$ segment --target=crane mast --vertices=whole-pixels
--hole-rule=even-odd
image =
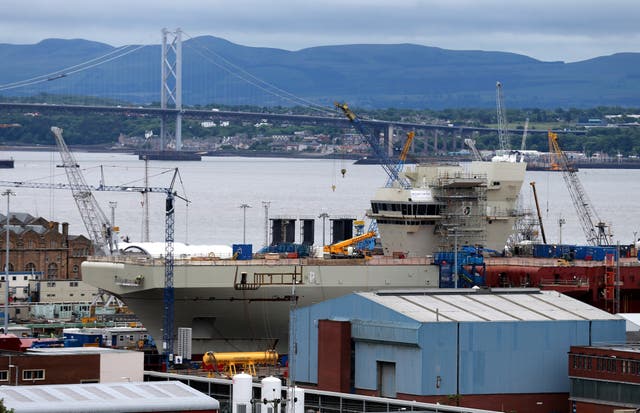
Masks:
[[[111,224],[97,202],[79,169],[79,165],[70,151],[65,142],[62,135],[63,129],[54,126],[50,128],[54,134],[63,164],[62,164],[68,179],[70,188],[84,224],[88,232],[89,237],[95,246],[95,253],[103,255],[107,255],[112,253],[116,247],[114,238],[113,229]]]
[[[402,188],[409,189],[411,186],[407,179],[400,175],[397,167],[392,162],[380,146],[377,138],[371,135],[366,129],[355,113],[351,111],[346,103],[335,103],[336,107],[340,108],[358,131],[366,140],[371,147],[375,155],[380,161],[381,165],[389,177],[389,182],[392,186],[396,181]]]
[[[499,145],[500,149],[503,153],[510,150],[510,141],[508,132],[508,128],[506,116],[506,109],[504,105],[503,91],[501,82],[497,81],[496,84],[496,97],[497,111],[498,129]]]
[[[557,134],[549,131],[548,136],[552,151],[558,163],[557,167],[561,172],[569,192],[583,231],[589,244],[594,246],[601,245],[611,245],[610,237],[606,232],[607,225],[598,218],[577,175],[575,168],[573,168],[566,154],[559,146]]]

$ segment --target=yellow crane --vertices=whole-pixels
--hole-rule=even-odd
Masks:
[[[370,230],[369,232],[329,245],[324,246],[324,252],[331,254],[332,257],[339,258],[344,258],[352,256],[357,255],[357,251],[350,250],[350,247],[352,247],[359,242],[368,239],[372,238],[376,236],[376,232]]]

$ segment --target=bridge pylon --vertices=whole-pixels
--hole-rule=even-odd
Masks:
[[[162,31],[161,84],[161,108],[166,109],[170,107],[177,109],[175,121],[175,148],[177,152],[182,149],[181,129],[182,117],[182,31],[179,27],[172,32],[163,27]],[[160,143],[160,149],[164,151],[165,140],[167,132],[167,115],[163,114],[161,118]]]

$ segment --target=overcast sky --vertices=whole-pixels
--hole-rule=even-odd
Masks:
[[[577,61],[620,52],[640,52],[640,0],[341,0],[176,0],[172,2],[165,0],[3,0],[0,16],[0,43],[31,44],[47,38],[80,38],[102,42],[117,46],[128,44],[160,44],[160,29],[181,27],[187,36],[211,35],[224,38],[237,44],[295,50],[313,46],[364,43],[410,43],[459,50],[485,50],[514,52],[546,61]]]

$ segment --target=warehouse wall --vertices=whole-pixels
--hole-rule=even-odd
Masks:
[[[373,336],[385,343],[397,343],[397,339],[393,335],[399,332],[409,336],[399,339],[413,341],[417,346],[417,336],[415,332],[421,324],[403,315],[392,311],[387,308],[362,297],[357,294],[353,294],[339,298],[325,301],[308,307],[298,308],[295,312],[294,329],[295,341],[297,345],[297,355],[294,361],[292,371],[296,381],[308,383],[319,383],[317,374],[318,368],[318,320],[348,321],[352,322],[352,337],[356,340]],[[375,320],[375,323],[360,322],[363,320]],[[380,335],[385,331],[393,336]],[[413,327],[405,332],[407,326]]]

